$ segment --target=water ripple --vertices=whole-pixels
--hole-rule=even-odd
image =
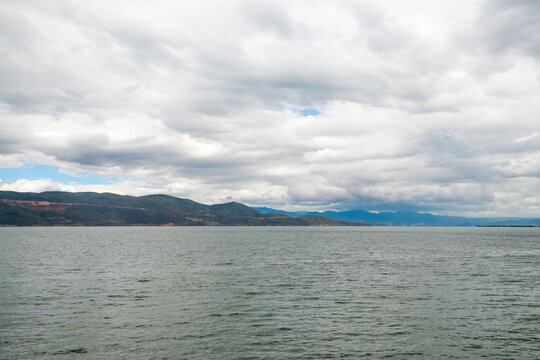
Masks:
[[[416,359],[420,358],[475,359],[537,358],[540,351],[540,232],[537,228],[513,229],[456,228],[63,228],[1,228],[0,237],[0,359],[55,358],[94,359],[224,359],[363,358]]]

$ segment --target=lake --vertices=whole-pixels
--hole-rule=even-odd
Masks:
[[[48,228],[0,228],[0,359],[260,359],[379,358],[416,359],[448,358],[533,359],[540,355],[540,228],[445,228],[383,227],[52,227]]]

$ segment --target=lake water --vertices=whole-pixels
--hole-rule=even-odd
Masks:
[[[540,228],[266,227],[153,227],[67,228],[0,228],[0,359],[261,359],[376,358],[421,359],[445,358],[534,359],[540,357]]]

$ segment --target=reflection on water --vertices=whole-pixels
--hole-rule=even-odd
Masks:
[[[88,228],[0,228],[0,359],[78,359],[187,359],[384,358],[410,359],[425,358],[536,358],[540,352],[540,228],[304,228],[277,227],[163,228],[144,227]]]

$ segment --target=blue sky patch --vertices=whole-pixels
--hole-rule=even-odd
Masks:
[[[16,168],[0,168],[0,179],[5,182],[12,182],[21,179],[37,180],[40,179],[50,179],[53,181],[68,184],[77,184],[92,185],[101,184],[105,185],[122,179],[110,176],[103,176],[85,172],[80,172],[75,176],[59,172],[61,168],[56,166],[43,165],[39,164],[27,164]]]
[[[301,115],[302,116],[317,116],[321,114],[322,113],[318,110],[314,108],[293,108],[292,111]]]

